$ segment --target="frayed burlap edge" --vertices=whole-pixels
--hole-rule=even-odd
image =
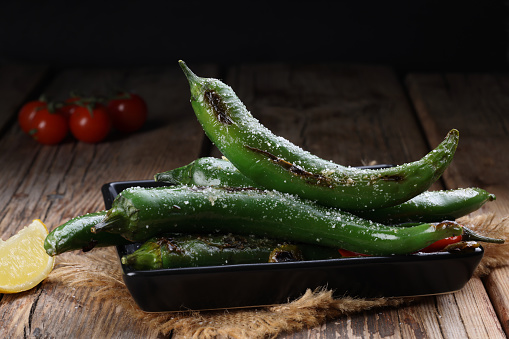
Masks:
[[[482,277],[488,275],[494,268],[501,267],[509,264],[509,217],[505,217],[501,219],[497,218],[494,213],[486,213],[471,217],[469,216],[458,219],[457,221],[474,231],[480,234],[494,238],[504,239],[506,242],[502,244],[483,243],[484,255],[473,276]]]
[[[321,325],[328,320],[342,316],[376,308],[395,307],[410,303],[416,299],[412,298],[387,298],[365,299],[347,297],[335,298],[331,290],[323,289],[314,291],[308,290],[298,299],[284,304],[268,307],[194,312],[148,313],[141,311],[131,297],[123,282],[115,250],[110,249],[98,249],[84,255],[75,253],[65,253],[57,258],[57,265],[49,277],[49,281],[75,288],[91,288],[95,290],[94,296],[100,300],[114,300],[126,316],[141,320],[165,335],[174,332],[188,338],[214,338],[218,337],[233,338],[258,338],[273,337],[284,332],[292,332]],[[509,239],[508,218],[497,220],[493,214],[484,214],[474,217],[466,217],[458,220],[477,232],[487,236]],[[474,275],[480,277],[487,275],[495,268],[508,264],[509,244],[484,244],[485,254]]]

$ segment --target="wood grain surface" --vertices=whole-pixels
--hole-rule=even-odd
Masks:
[[[190,107],[188,85],[178,66],[128,69],[66,69],[55,72],[40,66],[1,65],[0,73],[0,237],[5,240],[35,218],[42,218],[50,229],[75,216],[104,209],[100,188],[102,184],[113,181],[151,179],[155,173],[184,165],[203,155],[220,156],[219,151],[208,142]],[[227,67],[212,65],[190,65],[198,75],[210,77],[219,77],[232,86],[254,116],[275,132],[323,158],[354,166],[375,163],[399,164],[419,159],[439,143],[452,127],[460,130],[460,145],[452,165],[432,189],[478,186],[496,194],[498,199],[478,212],[493,212],[502,217],[509,214],[509,186],[505,177],[509,168],[507,149],[509,145],[509,96],[509,76],[497,74],[411,74],[402,80],[390,67],[354,64],[244,64]],[[286,338],[505,338],[509,330],[508,269],[500,268],[484,279],[472,278],[460,292],[424,297],[402,307],[368,311],[331,320],[318,327],[279,336]],[[87,289],[68,290],[57,284],[44,282],[33,290],[18,294],[0,296],[0,336],[8,338],[100,338],[156,338],[160,335],[146,324],[120,316],[114,303],[96,303]],[[130,135],[114,133],[104,142],[95,145],[78,142],[70,138],[58,146],[41,146],[22,133],[15,121],[16,111],[24,101],[42,93],[61,100],[71,92],[104,93],[118,89],[134,90],[146,98],[149,108],[149,121],[140,132]]]
[[[507,114],[509,79],[506,75],[494,74],[411,74],[406,78],[410,93],[429,140],[436,140],[437,135],[449,128],[457,128],[460,132],[460,142],[454,160],[444,178],[447,188],[479,186],[497,195],[497,200],[486,205],[474,214],[492,212],[499,218],[506,217],[509,212],[509,185],[506,179],[509,167],[509,115]],[[483,283],[479,282],[479,294],[466,302],[475,304],[477,308],[469,308],[466,313],[472,322],[479,318],[475,333],[469,335],[494,336],[501,332],[500,325],[507,335],[509,327],[507,319],[508,300],[501,291],[509,289],[509,277],[506,269],[495,270]],[[480,292],[483,288],[487,289],[486,294]],[[487,305],[491,302],[495,310]],[[480,307],[484,302],[486,306]],[[486,332],[482,332],[483,326]]]

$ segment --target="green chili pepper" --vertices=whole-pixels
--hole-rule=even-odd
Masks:
[[[265,191],[254,189],[230,189],[215,187],[199,187],[180,186],[176,187],[141,188],[129,188],[121,192],[114,201],[103,222],[92,228],[92,232],[102,232],[106,231],[119,234],[130,241],[143,241],[151,237],[166,233],[205,233],[216,232],[272,238],[290,242],[305,243],[346,249],[358,252],[378,255],[405,254],[414,252],[438,240],[463,233],[461,226],[453,222],[446,222],[435,224],[422,224],[405,228],[388,226],[369,221],[333,208],[328,208],[292,195],[273,191]]]
[[[152,238],[141,245],[136,251],[121,258],[123,264],[128,265],[137,270],[160,269],[169,268],[226,265],[268,262],[270,253],[280,244],[276,241],[271,239],[248,237],[228,234],[226,235],[186,235],[160,236]]]
[[[479,188],[466,188],[460,189],[423,192],[410,200],[398,205],[391,207],[354,212],[355,214],[367,219],[387,224],[397,224],[409,222],[433,222],[445,220],[454,220],[477,210],[487,202],[492,201],[496,199],[495,195]]]
[[[219,234],[209,235],[181,235],[177,234],[151,238],[141,245],[136,251],[121,258],[122,264],[130,266],[136,270],[146,270],[189,267],[226,265],[297,261],[329,259],[342,257],[337,249],[319,246],[284,244],[272,239],[240,236],[231,234],[223,235]]]
[[[91,213],[76,217],[59,226],[49,233],[45,239],[44,243],[44,247],[48,255],[54,256],[68,251],[79,250],[88,251],[95,247],[101,247],[127,244],[130,242],[118,235],[104,232],[100,234],[91,233],[91,228],[103,221],[106,215],[106,211]]]
[[[476,248],[480,246],[479,242],[502,244],[506,242],[504,239],[488,237],[477,233],[462,225],[463,230],[463,234],[442,239],[433,243],[419,251],[424,253],[445,251],[452,250],[456,251],[459,250],[466,250]],[[365,256],[367,255],[341,249],[339,250],[342,256],[347,257]]]
[[[359,211],[353,211],[353,213],[362,217],[385,224],[396,224],[410,222],[434,222],[446,220],[453,220],[466,215],[478,209],[487,202],[495,200],[496,196],[480,188],[464,188],[450,190],[426,191],[403,203],[392,207]],[[155,180],[175,184],[180,184],[204,186],[211,185],[226,187],[257,187],[257,185],[245,176],[228,160],[210,157],[204,157],[195,160],[187,165],[160,173],[155,175]]]
[[[210,157],[203,157],[195,160],[187,165],[154,175],[154,180],[160,182],[166,182],[171,184],[180,185],[214,186],[229,187],[241,187],[245,188],[250,187],[262,188],[242,174],[232,163],[227,160]]]
[[[452,248],[451,246],[455,244],[460,243],[466,244],[467,243],[476,243],[481,242],[502,244],[506,241],[504,239],[494,238],[484,236],[473,231],[467,227],[463,226],[463,234],[458,236],[449,237],[436,242],[428,246],[421,250],[423,252],[435,252],[443,250],[447,248]],[[456,249],[460,248],[464,245],[460,245]]]
[[[242,173],[251,180],[266,188],[297,195],[324,205],[349,210],[361,210],[393,206],[408,200],[425,191],[439,178],[451,162],[457,146],[459,135],[458,130],[451,130],[443,142],[436,148],[418,161],[384,169],[374,170],[361,169],[343,166],[320,158],[305,151],[283,138],[276,136],[255,119],[230,87],[216,79],[198,77],[187,67],[183,61],[179,62],[190,84],[192,107],[206,134],[228,160]]]

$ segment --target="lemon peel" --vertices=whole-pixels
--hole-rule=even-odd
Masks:
[[[45,224],[39,219],[34,219],[29,226],[25,227],[16,234],[5,241],[0,240],[0,293],[17,293],[29,290],[37,285],[47,277],[54,267],[54,257],[49,256],[44,249],[44,240],[48,234],[48,230]]]

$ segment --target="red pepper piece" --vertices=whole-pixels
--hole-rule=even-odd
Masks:
[[[462,235],[457,235],[459,236],[454,236],[450,237],[437,241],[426,247],[421,250],[419,251],[428,253],[431,252],[435,252],[443,250],[446,246],[462,241]]]
[[[369,256],[371,255],[359,253],[343,249],[340,249],[338,250],[342,257],[354,257],[365,256]]]

